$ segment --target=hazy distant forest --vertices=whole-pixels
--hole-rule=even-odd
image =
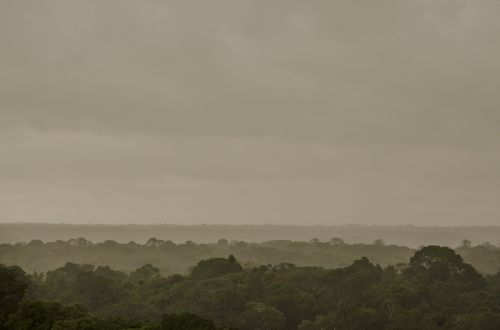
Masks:
[[[221,238],[213,242],[174,242],[159,236],[150,238],[144,242],[91,241],[82,237],[65,240],[45,241],[34,239],[24,242],[0,243],[0,329],[40,330],[175,329],[295,329],[305,330],[336,329],[500,329],[500,248],[490,243],[474,244],[465,238],[453,248],[435,245],[421,246],[417,248],[391,244],[379,238],[370,243],[348,243],[341,237],[304,240],[277,240],[250,242]]]

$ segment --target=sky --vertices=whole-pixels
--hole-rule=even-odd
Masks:
[[[212,1],[50,0],[38,1],[0,0],[0,222],[231,224],[343,224],[500,225],[500,4],[499,0],[346,1],[242,0]]]

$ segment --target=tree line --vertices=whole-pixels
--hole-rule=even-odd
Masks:
[[[133,242],[121,243],[110,240],[98,243],[94,243],[84,238],[78,238],[65,241],[44,242],[40,240],[32,240],[26,243],[0,244],[0,263],[20,266],[28,272],[45,272],[62,266],[68,261],[80,264],[92,264],[98,266],[107,266],[128,273],[145,264],[154,264],[162,274],[185,274],[189,272],[190,267],[202,259],[225,257],[233,253],[244,266],[249,266],[285,263],[292,263],[298,266],[319,266],[327,268],[335,268],[346,267],[363,256],[384,267],[406,262],[416,250],[405,246],[389,245],[378,239],[371,244],[347,244],[340,238],[333,238],[327,241],[314,240],[303,241],[280,240],[257,243],[238,241],[229,241],[222,239],[213,243],[196,243],[189,241],[177,244],[171,241],[151,238],[144,245]],[[487,243],[473,247],[470,242],[464,241],[456,250],[466,262],[471,264],[480,272],[486,274],[495,274],[500,268],[500,248]]]
[[[298,266],[291,263],[282,263],[262,265],[242,265],[235,256],[217,257],[201,260],[185,274],[162,275],[158,268],[148,263],[128,273],[104,266],[70,263],[48,272],[27,274],[18,266],[0,266],[0,328],[10,330],[81,329],[94,330],[155,329],[297,329],[301,330],[338,329],[415,329],[491,330],[500,328],[500,274],[483,275],[452,249],[438,246],[427,246],[416,250],[406,262],[382,267],[363,256],[345,267],[330,269],[314,266]]]

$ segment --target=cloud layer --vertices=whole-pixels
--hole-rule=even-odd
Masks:
[[[500,93],[499,3],[495,1],[314,1],[195,1],[5,1],[0,2],[0,221],[236,223],[334,223],[495,224],[500,220]]]

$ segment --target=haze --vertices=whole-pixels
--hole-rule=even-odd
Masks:
[[[488,225],[500,223],[500,2],[496,1],[129,1],[38,1],[4,0],[0,2],[0,222],[12,222],[232,224],[349,224]]]

